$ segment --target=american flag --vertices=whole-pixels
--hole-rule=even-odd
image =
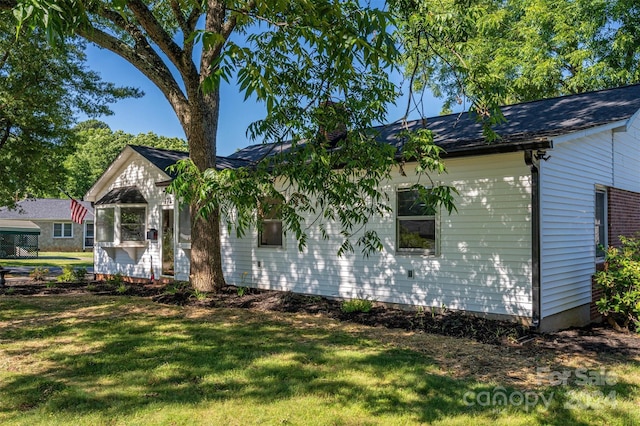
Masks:
[[[86,215],[88,211],[82,204],[74,199],[71,199],[71,218],[74,223],[82,224]]]

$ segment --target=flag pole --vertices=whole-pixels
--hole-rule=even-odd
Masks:
[[[60,187],[57,187],[57,188],[59,191],[70,199],[73,199],[73,197],[71,196],[65,191]],[[82,199],[81,197],[81,201],[83,201]]]
[[[60,187],[56,187],[59,191],[70,199],[72,200],[75,199]],[[87,213],[91,214],[94,218],[95,220],[95,214],[91,211],[87,209]],[[80,201],[84,201],[82,196],[81,198],[80,196]]]

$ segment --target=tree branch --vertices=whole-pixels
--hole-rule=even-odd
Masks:
[[[2,56],[0,59],[0,70],[3,68],[10,55],[10,52],[7,48],[7,50]]]
[[[240,9],[225,9],[236,13],[230,15],[228,19],[223,23],[220,29],[220,34],[224,40],[213,48],[210,56],[213,58],[218,57],[221,53],[225,43],[228,39],[235,28],[237,24],[237,19],[236,15],[239,14],[249,15],[249,13],[256,5],[256,0],[250,0],[244,8]]]
[[[170,34],[168,34],[149,9],[141,0],[129,0],[126,5],[131,11],[139,24],[150,38],[160,49],[167,57],[181,72],[186,71],[185,66],[191,62],[191,58],[185,58],[182,49],[173,40]]]
[[[183,126],[188,121],[185,115],[185,110],[188,106],[188,100],[166,65],[149,44],[147,40],[139,35],[134,36],[135,46],[131,47],[117,38],[94,27],[87,29],[82,29],[78,30],[78,34],[89,41],[114,53],[120,56],[129,62],[134,66],[155,84],[163,93],[173,108]]]
[[[1,134],[0,141],[0,150],[2,149],[8,140],[9,139],[11,127],[12,125],[11,121],[7,119],[2,119],[4,120],[0,120],[0,122],[5,121]]]
[[[176,20],[182,31],[184,35],[188,34],[188,30],[186,29],[187,25],[187,21],[184,16],[182,12],[182,8],[177,0],[171,0],[170,3],[171,9]]]

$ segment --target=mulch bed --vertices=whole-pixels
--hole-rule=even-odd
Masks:
[[[57,283],[53,286],[35,282],[19,282],[0,288],[0,294],[15,295],[37,295],[83,293],[90,293],[98,295],[129,295],[149,298],[158,303],[184,306],[191,305],[206,308],[239,308],[279,312],[319,314],[342,321],[347,321],[370,326],[391,328],[468,338],[487,344],[515,346],[539,350],[568,353],[606,354],[640,358],[640,337],[636,334],[625,334],[617,332],[602,324],[595,324],[582,328],[576,328],[548,334],[534,334],[529,328],[510,322],[485,319],[451,311],[435,313],[405,310],[375,305],[370,312],[344,313],[340,301],[325,298],[278,291],[262,290],[247,288],[241,296],[235,286],[225,286],[221,292],[198,298],[190,291],[182,289],[167,292],[167,286],[159,284],[128,285],[125,290],[102,282],[80,283]]]

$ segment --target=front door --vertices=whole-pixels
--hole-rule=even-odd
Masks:
[[[162,245],[161,249],[162,253],[162,275],[167,276],[174,276],[174,211],[172,207],[171,209],[162,209]]]

